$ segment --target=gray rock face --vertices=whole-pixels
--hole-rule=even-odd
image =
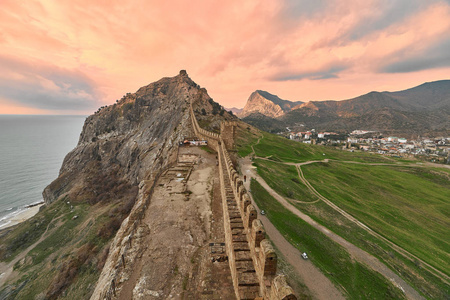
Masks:
[[[257,90],[251,94],[244,108],[238,115],[241,119],[255,113],[259,113],[272,118],[276,118],[283,115],[294,107],[303,103],[302,101],[294,102],[290,101],[281,99],[277,96],[261,90]]]
[[[258,93],[254,92],[249,98],[243,110],[240,114],[239,117],[243,118],[244,117],[257,112],[270,117],[275,118],[283,115],[284,113],[280,106],[267,99],[263,97]]]
[[[201,94],[199,86],[190,79],[184,70],[179,75],[171,78],[165,78],[141,88],[134,94],[129,93],[115,104],[103,108],[86,119],[78,144],[65,158],[58,178],[47,187],[43,193],[44,199],[47,204],[70,192],[72,194],[83,194],[83,190],[89,189],[89,182],[100,174],[104,174],[106,182],[112,174],[119,179],[123,180],[132,185],[136,185],[142,180],[151,178],[157,172],[172,162],[175,157],[178,142],[191,133],[191,125],[189,117],[189,101],[194,100]]]

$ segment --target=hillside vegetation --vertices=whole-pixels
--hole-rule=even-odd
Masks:
[[[319,131],[350,132],[359,129],[379,131],[391,135],[405,135],[410,137],[419,135],[434,136],[448,135],[450,126],[450,80],[440,80],[442,81],[429,82],[413,88],[396,92],[371,92],[348,100],[336,101],[331,100],[323,101],[311,101],[306,103],[285,101],[267,92],[254,92],[248,100],[243,112],[239,115],[246,122],[266,131],[273,132],[285,131],[286,127],[299,131],[309,130],[313,128]],[[263,118],[260,114],[266,115]],[[258,97],[253,96],[257,93]]]
[[[341,286],[345,293],[349,299],[405,299],[400,291],[387,281],[384,277],[368,268],[362,264],[354,261],[344,248],[329,239],[322,233],[294,215],[280,204],[256,181],[252,180],[251,187],[254,198],[259,207],[264,207],[270,220],[291,243],[295,245],[301,245],[300,250],[315,254],[309,257],[316,266],[334,282],[337,286]]]
[[[450,274],[450,262],[448,255],[450,248],[448,236],[450,205],[450,184],[444,173],[423,168],[400,167],[396,166],[372,166],[331,162],[329,163],[313,164],[302,167],[305,176],[316,189],[320,193],[376,231],[442,271]]]
[[[450,173],[448,169],[419,166],[414,162],[403,161],[372,154],[347,152],[322,146],[303,144],[250,128],[239,132],[237,143],[237,151],[240,156],[252,155],[258,173],[271,188],[313,219],[357,246],[375,256],[397,273],[420,293],[430,299],[446,298],[450,292],[450,287],[439,274],[420,262],[423,261],[448,275],[450,261],[448,255],[450,251],[448,240],[450,205]],[[402,255],[386,241],[370,233],[345,217],[316,196],[302,181],[297,168],[301,163],[315,161],[300,166],[305,178],[320,194],[388,240],[409,252],[412,256]],[[260,201],[272,223],[292,241],[297,240],[302,247],[309,243],[298,237],[299,233],[287,228],[291,226],[271,214],[274,198],[255,194],[255,189],[263,189],[255,186],[252,190],[255,200]],[[344,283],[335,278],[329,277],[345,287]],[[256,199],[260,196],[267,200]]]

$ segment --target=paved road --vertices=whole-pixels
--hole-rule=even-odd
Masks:
[[[445,165],[429,163],[423,164],[410,164],[398,163],[394,164],[378,163],[369,163],[350,161],[344,161],[325,159],[321,161],[317,160],[298,163],[284,162],[279,162],[277,163],[288,165],[296,166],[299,178],[312,193],[317,196],[318,199],[324,202],[352,222],[353,222],[374,236],[384,241],[400,254],[411,260],[416,260],[421,263],[421,265],[425,267],[432,273],[446,283],[449,284],[450,277],[448,275],[429,264],[413,254],[374,231],[366,225],[352,216],[316,191],[314,187],[310,184],[304,176],[300,166],[316,163],[325,163],[332,161],[341,163],[356,164],[375,166],[404,167],[422,167],[429,166],[445,168],[450,168],[450,165]],[[256,157],[256,158],[273,162],[272,160],[260,157]],[[256,142],[259,143],[260,139]],[[252,147],[254,152],[253,145]]]
[[[240,161],[243,174],[247,174],[247,178],[253,177],[278,201],[286,208],[305,221],[345,248],[356,260],[367,265],[384,276],[403,291],[408,299],[424,299],[420,294],[395,273],[392,271],[375,257],[344,239],[338,235],[332,232],[325,227],[319,224],[307,215],[300,211],[283,197],[273,190],[255,171],[250,160],[247,158]]]
[[[330,299],[345,299],[345,298],[329,279],[316,267],[308,260],[302,259],[300,251],[288,242],[269,220],[267,217],[261,215],[257,217],[262,221],[267,234],[285,258],[289,264],[293,266],[297,274],[308,288],[315,298],[327,300]],[[247,169],[243,169],[249,165],[245,164],[241,164],[243,174],[248,174],[247,178],[254,175]],[[249,180],[244,184],[247,190],[249,190]],[[257,207],[256,203],[252,200],[253,204]]]
[[[301,163],[296,166],[298,173],[299,177],[302,182],[316,197],[324,202],[342,215],[347,219],[362,228],[370,234],[383,241],[405,257],[411,260],[416,260],[420,262],[422,266],[428,267],[428,270],[448,284],[449,277],[444,273],[429,264],[393,242],[378,233],[374,231],[369,227],[336,205],[325,197],[320,194],[309,182],[305,177],[301,169]]]

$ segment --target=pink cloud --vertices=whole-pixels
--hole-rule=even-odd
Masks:
[[[397,74],[393,84],[392,75],[378,72],[380,64],[394,63],[404,58],[419,55],[443,39],[450,37],[450,11],[448,2],[430,1],[425,4],[420,1],[405,2],[409,9],[380,0],[362,1],[327,1],[307,4],[288,0],[250,1],[139,1],[28,1],[23,3],[5,0],[0,9],[2,47],[0,53],[4,57],[18,57],[27,66],[32,66],[36,78],[43,78],[39,84],[48,92],[59,87],[44,74],[52,65],[71,73],[84,74],[92,88],[92,97],[100,101],[99,105],[112,103],[124,94],[163,77],[176,75],[180,69],[186,69],[194,81],[206,87],[213,98],[226,106],[242,107],[252,90],[265,89],[287,99],[300,100],[340,99],[353,97],[371,90],[379,90],[386,86],[393,90],[414,86],[425,81],[444,79],[450,68],[446,67],[425,69],[417,72]],[[25,82],[26,70],[16,71],[10,68],[7,72],[13,82]],[[274,81],[275,78],[291,78],[287,81]],[[0,99],[8,99],[0,94]]]

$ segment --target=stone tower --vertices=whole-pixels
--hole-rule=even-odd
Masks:
[[[224,142],[227,149],[233,149],[234,145],[234,138],[235,138],[237,122],[233,121],[231,122],[222,122],[221,125],[221,136]]]

